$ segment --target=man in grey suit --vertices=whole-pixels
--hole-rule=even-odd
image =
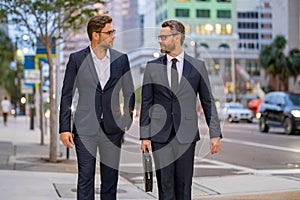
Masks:
[[[197,95],[199,95],[209,129],[210,139],[210,150],[212,154],[219,152],[221,148],[221,140],[222,136],[219,122],[214,100],[211,89],[207,71],[204,62],[191,57],[184,52],[182,47],[185,37],[185,29],[183,24],[174,20],[164,21],[158,39],[162,51],[165,55],[157,59],[148,62],[145,71],[142,90],[142,98],[140,122],[140,129],[141,149],[144,151],[153,151],[159,195],[159,200],[190,200],[194,162],[195,149],[196,143],[200,139],[198,127],[197,102]]]
[[[101,184],[101,200],[115,200],[117,191],[118,173],[121,143],[124,132],[129,128],[132,122],[132,114],[135,99],[133,82],[127,55],[112,49],[115,33],[111,17],[105,15],[92,17],[89,21],[87,27],[87,31],[90,41],[90,46],[77,52],[71,54],[67,65],[63,84],[60,108],[60,134],[62,143],[68,148],[72,148],[72,144],[75,144],[78,164],[78,172],[77,195],[77,200],[93,200],[95,194],[94,189],[95,171],[97,148],[101,157],[100,162]],[[71,132],[71,108],[73,96],[76,89],[79,97],[74,119],[73,128]],[[124,100],[124,104],[121,108],[120,102],[121,94]]]

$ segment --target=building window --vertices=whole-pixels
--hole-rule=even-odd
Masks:
[[[266,29],[272,29],[272,24],[268,23],[264,24],[265,23],[261,24],[261,28]]]
[[[198,9],[196,11],[196,17],[201,18],[209,18],[210,16],[210,10],[206,10]]]
[[[201,25],[197,25],[195,28],[196,34],[210,35],[211,34],[213,30],[213,26],[210,24],[203,24]]]
[[[191,30],[191,28],[189,24],[184,24],[185,29],[185,33],[188,34],[190,34]]]
[[[230,24],[215,24],[215,33],[218,35],[228,35],[232,34],[232,25]]]
[[[238,28],[241,29],[258,29],[258,23],[253,22],[252,24],[252,22],[248,23],[244,22],[239,22],[238,24]]]
[[[232,2],[230,1],[232,0],[217,0],[217,2],[228,3]]]
[[[258,13],[256,12],[239,12],[238,14],[238,18],[253,19],[257,19],[258,17]]]
[[[261,18],[266,19],[271,19],[272,18],[272,14],[270,13],[262,13],[261,16]]]
[[[189,9],[175,9],[175,16],[178,17],[189,17]]]
[[[229,10],[217,10],[217,17],[220,18],[231,18],[231,11]]]
[[[257,41],[258,37],[258,33],[239,33],[239,39],[256,39]]]
[[[264,5],[265,8],[271,8],[271,7],[269,2],[265,2]]]
[[[260,75],[260,68],[257,62],[253,61],[247,61],[246,64],[246,71],[247,71],[249,75],[253,76],[257,76]]]
[[[262,39],[272,39],[272,34],[262,34],[261,37],[262,35]]]

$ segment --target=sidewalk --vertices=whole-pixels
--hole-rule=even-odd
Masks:
[[[19,116],[15,119],[10,116],[7,128],[0,119],[0,199],[19,200],[32,200],[75,199],[76,193],[76,160],[73,149],[70,152],[70,158],[68,161],[65,156],[65,148],[60,145],[60,151],[64,153],[59,159],[58,163],[50,163],[45,160],[49,155],[49,131],[45,138],[45,145],[40,146],[40,134],[35,123],[35,130],[29,130],[29,118]],[[237,199],[242,200],[246,199],[257,200],[263,199],[276,200],[300,200],[300,180],[295,178],[282,176],[272,176],[250,175],[242,175],[211,177],[195,177],[193,181],[193,200],[209,200],[213,199],[220,200],[230,200]],[[143,190],[143,180],[141,179],[132,183],[120,176],[118,191],[118,199],[122,200],[137,199],[141,200],[145,199],[157,199],[157,189],[155,183],[153,193],[145,193]],[[96,193],[99,193],[99,188],[96,188]],[[99,177],[96,182],[99,183]]]

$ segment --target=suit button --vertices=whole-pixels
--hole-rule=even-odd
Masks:
[[[101,91],[101,94],[104,94],[104,91]]]

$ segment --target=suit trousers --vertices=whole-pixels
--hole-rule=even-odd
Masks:
[[[104,134],[103,130],[100,128],[96,135],[82,135],[74,134],[74,139],[78,164],[78,172],[77,195],[77,200],[95,200],[95,176],[96,162],[98,162],[97,155],[97,148],[99,151],[100,159],[101,193],[101,200],[116,200],[118,177],[118,173],[120,158],[121,142],[123,134],[108,135]]]
[[[175,136],[172,140],[166,143],[151,142],[156,171],[157,183],[158,184],[159,200],[191,200],[191,193],[192,181],[194,166],[194,158],[196,142],[188,144],[180,144]]]

